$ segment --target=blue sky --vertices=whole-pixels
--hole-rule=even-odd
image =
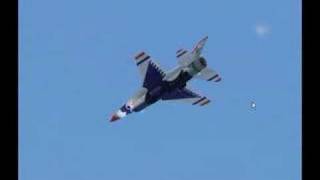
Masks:
[[[297,180],[301,178],[301,15],[301,2],[297,0],[244,0],[240,1],[222,0],[218,1],[206,0],[193,1],[163,0],[159,1],[99,0],[84,1],[68,0],[19,0],[19,180],[87,180],[91,179],[134,180],[192,180],[196,179],[207,180]],[[207,34],[209,38],[203,53],[211,67],[220,73],[222,81],[216,84],[198,80],[191,81],[190,85],[196,91],[205,95],[213,101],[205,107],[196,107],[186,104],[160,102],[139,113],[133,114],[111,125],[108,121],[109,116],[123,104],[141,85],[138,72],[133,60],[134,55],[142,50],[148,52],[166,71],[176,65],[175,52],[180,48],[192,48],[195,43]],[[250,109],[250,103],[253,99],[257,104],[256,110]]]

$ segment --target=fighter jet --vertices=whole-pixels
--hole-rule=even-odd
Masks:
[[[184,49],[180,49],[176,51],[176,55],[178,66],[169,71],[165,72],[158,66],[146,52],[141,52],[136,55],[134,59],[142,79],[142,87],[117,111],[111,116],[110,121],[113,122],[120,119],[133,112],[138,112],[160,100],[165,101],[180,101],[189,103],[193,105],[198,105],[203,106],[209,103],[211,101],[206,97],[198,94],[194,92],[187,86],[187,82],[194,78],[217,82],[221,81],[221,78],[218,73],[208,67],[207,62],[201,53],[208,38],[208,35],[198,42],[190,52]]]

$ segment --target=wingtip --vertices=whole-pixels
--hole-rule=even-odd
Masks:
[[[223,79],[220,77],[216,79],[215,82],[219,82]]]
[[[146,53],[143,51],[139,52],[135,57],[135,59],[138,59],[144,55]]]

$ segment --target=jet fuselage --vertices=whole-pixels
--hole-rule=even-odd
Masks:
[[[198,42],[191,52],[180,48],[176,53],[176,56],[178,60],[178,66],[170,71],[165,72],[161,70],[158,65],[153,62],[148,54],[143,51],[135,56],[135,61],[140,73],[143,78],[142,81],[143,83],[141,88],[116,112],[111,117],[110,122],[115,121],[133,112],[138,112],[160,100],[184,100],[190,102],[194,105],[198,104],[202,106],[209,103],[209,99],[191,91],[190,89],[186,88],[188,81],[195,77],[197,77],[209,81],[213,80],[218,83],[221,79],[215,71],[207,67],[207,61],[201,56],[201,52],[208,37],[207,36]]]
[[[138,112],[161,99],[164,94],[169,93],[177,89],[179,89],[185,87],[187,83],[192,77],[188,72],[181,70],[178,76],[172,81],[162,81],[159,85],[154,88],[149,90],[146,94],[145,98],[145,102],[138,106],[134,109],[131,111]]]

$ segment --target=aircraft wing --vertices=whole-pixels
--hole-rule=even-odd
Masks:
[[[143,87],[148,88],[146,89],[151,89],[159,84],[165,76],[165,72],[159,67],[159,65],[152,61],[151,57],[146,53],[144,52],[140,52],[139,54],[135,56],[135,61],[138,68],[143,82]]]
[[[167,93],[166,93],[162,96],[162,100],[167,101],[177,101],[189,103],[193,105],[198,105],[203,106],[209,103],[210,101],[209,99],[204,96],[202,96],[186,88],[181,88],[183,89],[177,89],[171,92]]]
[[[196,75],[194,77],[196,78],[205,80],[210,81],[218,82],[221,81],[221,78],[219,74],[213,70],[207,67],[205,68]]]

